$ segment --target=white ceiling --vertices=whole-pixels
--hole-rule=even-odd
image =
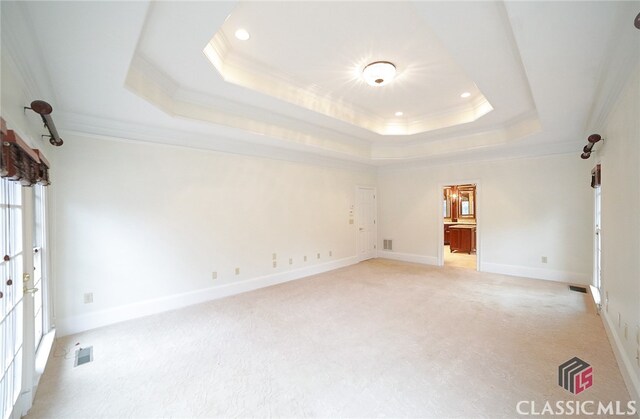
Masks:
[[[597,129],[622,81],[639,63],[640,33],[632,25],[637,11],[631,2],[125,2],[2,2],[3,43],[26,71],[36,58],[43,63],[36,76],[55,108],[55,120],[61,130],[248,153],[253,149],[293,151],[372,164],[404,164],[410,160],[441,162],[508,156],[579,152],[590,129]],[[386,87],[369,87],[356,76],[367,63],[379,60],[391,61],[398,67],[398,78]],[[217,46],[217,69],[203,51],[211,42]],[[243,43],[232,36],[237,27],[247,28],[252,37]],[[21,24],[29,28],[25,36],[4,36]],[[468,100],[459,97],[464,90],[473,94]]]

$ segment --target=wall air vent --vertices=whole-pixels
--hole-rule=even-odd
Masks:
[[[584,293],[587,293],[587,289],[585,287],[575,286],[571,286],[573,285],[569,286],[570,290],[572,291]]]
[[[393,250],[392,241],[391,239],[384,239],[383,242],[383,249],[386,250],[392,251]]]
[[[76,367],[93,361],[93,347],[89,345],[89,347],[77,349],[75,353],[74,367]]]

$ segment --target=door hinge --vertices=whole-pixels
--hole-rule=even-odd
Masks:
[[[378,246],[374,245],[374,249],[377,249],[377,247]]]

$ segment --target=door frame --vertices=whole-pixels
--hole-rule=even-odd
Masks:
[[[482,267],[481,249],[482,247],[482,236],[481,225],[482,211],[478,211],[478,208],[482,208],[481,180],[477,179],[458,179],[445,182],[438,182],[438,189],[437,224],[437,266],[444,266],[444,218],[442,212],[442,193],[445,187],[451,185],[472,184],[476,184],[476,201],[475,203],[476,209],[476,271],[480,272]]]
[[[598,293],[597,300],[598,298],[597,304],[600,304],[603,285],[601,272],[602,274],[602,184],[601,184],[594,188],[593,189],[593,205],[594,213],[592,229],[593,227],[593,265],[592,284]],[[602,164],[599,159],[594,167],[600,165],[602,171]]]
[[[377,249],[378,241],[377,206],[377,187],[370,185],[356,185],[355,189],[354,210],[354,218],[355,246],[355,252],[358,263],[371,258],[361,258],[359,250],[359,233],[358,226],[360,221],[359,218],[359,210],[358,205],[359,201],[358,196],[358,190],[363,189],[372,190],[374,195],[374,206],[373,210],[374,226],[373,232],[374,236],[373,240],[374,242],[373,258],[378,258],[378,247]]]
[[[53,325],[53,311],[50,275],[51,268],[49,251],[50,235],[50,215],[49,190],[46,186],[43,190],[43,200],[45,198],[43,228],[43,240],[42,247],[44,268],[42,272],[43,277],[40,284],[43,300],[42,312],[43,316],[43,335],[39,347],[35,348],[34,325],[34,298],[33,293],[24,291],[23,295],[22,364],[20,394],[8,418],[17,419],[27,414],[32,406],[39,381],[42,375],[55,339],[55,329]],[[33,272],[33,247],[35,211],[35,191],[33,187],[21,187],[23,266],[23,274],[21,278],[16,278],[16,285],[28,289],[34,287],[34,279],[32,273],[26,281],[24,274]]]

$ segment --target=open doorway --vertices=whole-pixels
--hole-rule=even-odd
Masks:
[[[442,188],[443,215],[443,261],[445,266],[477,270],[477,184],[471,184],[447,185]]]

